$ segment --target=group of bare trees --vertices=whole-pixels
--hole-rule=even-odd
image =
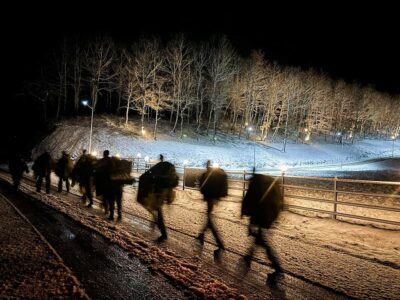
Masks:
[[[110,38],[100,38],[84,43],[77,40],[69,40],[64,42],[46,67],[41,80],[30,83],[27,87],[27,92],[43,102],[45,116],[58,118],[62,115],[79,113],[79,101],[84,98],[89,99],[94,109],[100,112],[107,112],[125,116],[125,123],[129,121],[130,113],[140,114],[142,129],[149,122],[154,125],[153,138],[157,139],[157,129],[159,118],[169,120],[172,132],[179,131],[181,138],[186,131],[197,134],[208,133],[214,139],[218,130],[249,136],[250,127],[251,137],[261,140],[282,139],[285,147],[287,139],[303,141],[318,137],[333,138],[339,136],[351,139],[368,135],[384,137],[397,136],[400,130],[400,96],[380,92],[371,87],[329,78],[320,72],[290,67],[282,67],[268,61],[261,51],[253,51],[249,57],[240,57],[225,36],[206,43],[192,43],[181,34],[166,42],[153,38],[143,38],[129,46],[116,45]]]

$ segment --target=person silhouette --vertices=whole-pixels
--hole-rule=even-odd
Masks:
[[[250,181],[248,191],[243,199],[241,211],[241,216],[250,216],[249,229],[249,235],[254,237],[254,243],[249,250],[248,254],[243,257],[247,268],[250,268],[251,263],[254,252],[257,245],[263,247],[265,250],[268,258],[271,262],[274,272],[267,277],[267,284],[272,285],[276,284],[277,276],[283,271],[275,252],[270,246],[267,240],[264,239],[264,230],[268,230],[278,217],[283,208],[283,199],[282,194],[276,177],[275,179],[270,176],[258,174],[254,174]]]
[[[227,195],[227,176],[225,172],[221,169],[216,167],[216,168],[211,167],[211,162],[209,159],[206,164],[206,171],[201,175],[200,180],[200,191],[203,195],[204,201],[208,202],[207,203],[207,219],[206,223],[202,229],[197,237],[202,246],[204,244],[205,234],[208,229],[210,229],[216,241],[218,248],[214,252],[214,259],[219,260],[222,252],[225,248],[224,244],[213,221],[212,213],[214,206],[219,200],[222,196],[223,197]]]

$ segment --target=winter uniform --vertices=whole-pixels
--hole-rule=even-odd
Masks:
[[[282,270],[274,252],[267,242],[263,237],[262,229],[269,229],[273,223],[278,217],[283,208],[283,197],[277,179],[275,179],[270,176],[258,174],[254,174],[253,178],[251,179],[247,193],[243,200],[241,213],[242,215],[250,216],[249,234],[255,237],[255,245],[259,245],[265,248],[268,259],[270,260],[275,271],[268,278],[268,283],[274,283],[277,275]],[[253,244],[248,255],[245,256],[245,261],[249,268],[255,248]]]
[[[9,161],[9,170],[12,176],[13,182],[15,189],[18,189],[21,180],[23,176],[23,172],[29,173],[29,170],[27,165],[23,159],[18,155],[14,155],[16,156],[11,157]]]
[[[94,166],[96,162],[96,158],[92,156],[87,154],[83,154],[78,160],[75,165],[72,171],[73,185],[76,180],[79,184],[80,189],[83,195],[82,198],[84,200],[89,199],[89,203],[88,205],[90,208],[93,204],[93,182]]]
[[[62,184],[64,180],[66,183],[66,189],[68,193],[69,191],[70,184],[69,182],[69,178],[71,175],[73,167],[73,163],[69,155],[64,151],[63,150],[62,156],[57,162],[55,172],[58,177],[59,177],[58,188],[58,192],[62,192]]]
[[[50,193],[50,177],[51,171],[53,168],[54,163],[49,153],[46,151],[36,159],[32,167],[33,170],[36,178],[36,192],[40,192],[43,180],[43,178],[45,178],[46,184],[46,193]]]
[[[208,166],[206,172],[201,175],[200,182],[200,191],[203,195],[205,201],[207,201],[207,222],[206,224],[197,238],[203,245],[204,241],[205,232],[210,229],[218,245],[218,249],[214,252],[215,258],[219,258],[220,251],[225,249],[225,248],[216,228],[212,218],[212,214],[213,208],[220,198],[226,196],[228,187],[227,182],[227,175],[222,169],[218,168],[212,168]]]
[[[175,197],[173,188],[177,186],[179,178],[178,177],[174,165],[168,162],[161,161],[155,165],[139,177],[139,185],[137,197],[137,201],[143,205],[152,215],[157,224],[161,234],[158,240],[161,241],[167,239],[167,235],[162,210],[164,202],[168,203],[172,203]]]

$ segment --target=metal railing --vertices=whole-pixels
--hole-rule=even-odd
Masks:
[[[317,216],[329,216],[334,219],[343,220],[351,219],[376,223],[400,226],[400,182],[378,181],[318,177],[296,176],[288,176],[282,173],[279,176],[286,209],[291,211],[312,213]],[[228,176],[228,181],[229,187],[228,196],[239,199],[243,198],[248,188],[249,180],[253,172],[245,171],[229,171],[225,170]],[[186,184],[189,171],[196,170],[200,173],[205,168],[190,168],[182,166],[177,168],[178,174],[180,176],[182,189],[199,190],[198,186],[188,185]],[[152,162],[145,162],[135,159],[133,165],[134,171],[138,173],[142,170],[145,171],[153,165]]]
[[[400,182],[379,181],[346,179],[319,177],[297,176],[288,176],[282,173],[279,176],[285,205],[285,209],[292,211],[303,213],[307,212],[312,213],[316,216],[329,216],[334,219],[343,220],[352,219],[370,222],[400,226]],[[248,188],[249,180],[252,175],[251,171],[229,171],[225,170],[228,176],[228,196],[233,198],[242,199],[245,195]],[[157,162],[147,159],[139,157],[124,158],[133,161],[132,170],[133,176],[137,178]],[[188,185],[187,182],[188,171],[197,170],[198,174],[205,170],[204,168],[190,168],[183,165],[176,167],[181,183],[182,189],[199,190],[198,185]],[[359,186],[359,190],[354,190],[354,186]]]

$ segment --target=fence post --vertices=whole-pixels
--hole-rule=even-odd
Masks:
[[[183,176],[182,183],[183,181],[182,186],[183,191],[185,188],[185,168],[186,168],[184,164],[183,169]]]
[[[337,207],[338,194],[337,189],[337,176],[335,176],[334,179],[334,200],[333,213],[332,218],[335,219],[336,219]]]
[[[243,199],[245,197],[246,187],[246,172],[244,169],[243,174],[243,188],[242,195]]]

